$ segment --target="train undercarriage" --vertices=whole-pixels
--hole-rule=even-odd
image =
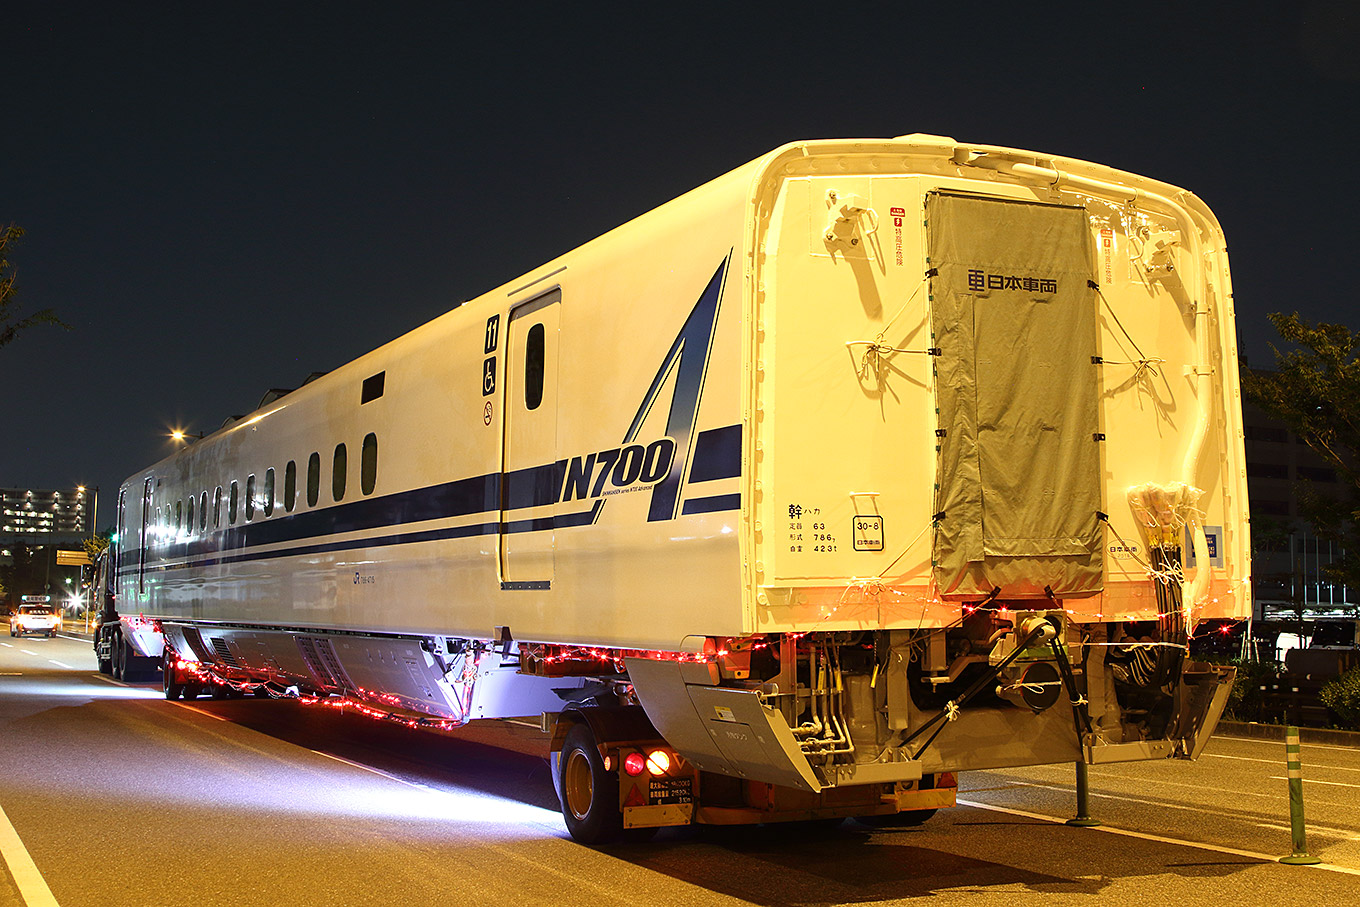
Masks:
[[[863,818],[868,822],[913,824],[954,803],[959,771],[1036,764],[1196,757],[1216,724],[1234,677],[1232,668],[1189,661],[1184,644],[1158,622],[1078,623],[1062,610],[1013,610],[1000,603],[982,603],[949,628],[793,634],[698,640],[692,651],[662,652],[520,642],[502,628],[490,639],[342,634],[275,628],[165,622],[165,696],[258,694],[296,697],[306,702],[349,703],[370,716],[443,731],[477,719],[535,719],[550,736],[554,780],[567,826],[578,841],[599,843],[665,826]]]

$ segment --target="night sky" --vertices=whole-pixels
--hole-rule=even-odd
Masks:
[[[1228,236],[1242,346],[1254,365],[1270,362],[1268,311],[1360,325],[1354,306],[1360,140],[1360,22],[1355,3],[1226,4],[1216,13],[1146,3],[1092,16],[1095,6],[963,4],[947,20],[904,3],[664,5],[508,4],[469,14],[472,4],[92,4],[13,3],[0,12],[0,219],[29,231],[11,253],[25,310],[53,307],[72,329],[36,328],[0,351],[0,486],[100,485],[100,528],[111,523],[115,487],[130,473],[170,453],[169,426],[211,432],[227,417],[251,411],[269,387],[296,387],[310,372],[329,370],[691,188],[791,140],[928,133],[1093,160],[1190,188],[1214,208]]]

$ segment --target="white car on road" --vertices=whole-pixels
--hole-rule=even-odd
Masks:
[[[61,615],[49,605],[39,604],[23,604],[10,617],[10,636],[20,636],[29,632],[45,632],[48,637],[53,637],[61,627]]]

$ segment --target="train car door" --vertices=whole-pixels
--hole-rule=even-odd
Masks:
[[[561,480],[557,451],[557,380],[558,374],[560,290],[555,290],[511,310],[504,351],[507,359],[501,399],[504,417],[503,459],[500,526],[500,559],[502,588],[510,589],[549,589],[554,575],[555,511]]]

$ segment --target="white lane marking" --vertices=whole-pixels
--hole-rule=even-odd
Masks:
[[[56,660],[54,659],[49,659],[49,663],[50,663],[69,670],[77,670],[72,666]]]
[[[112,685],[128,688],[128,685],[119,681],[115,680],[100,673],[90,675],[94,678]]]
[[[1315,785],[1338,786],[1350,788],[1360,788],[1360,784],[1356,784],[1341,782],[1336,782],[1317,780],[1309,778],[1301,778],[1303,782],[1310,785]],[[1285,776],[1270,776],[1270,780],[1291,780]]]
[[[39,653],[33,652],[29,650],[24,649],[20,649],[21,652],[28,655],[36,657],[40,657]]]
[[[1345,840],[1355,841],[1360,840],[1360,835],[1355,834],[1354,830],[1338,829],[1324,826],[1320,826],[1309,823],[1306,827],[1307,832],[1313,832],[1330,837],[1335,837]],[[1292,827],[1268,823],[1256,823],[1258,827],[1287,832],[1292,832]]]
[[[1286,795],[1281,793],[1264,793],[1234,789],[1222,789],[1210,787],[1204,785],[1165,781],[1160,779],[1137,779],[1141,783],[1186,788],[1201,792],[1230,793],[1236,795],[1244,795],[1275,800]],[[1021,786],[1070,793],[1072,789],[1071,785],[1051,785],[1020,781],[1013,781],[1007,786]],[[1092,792],[1091,796],[1103,797],[1134,802],[1148,802],[1146,797],[1122,797],[1112,794]],[[1197,811],[1219,814],[1220,810],[1209,810],[1180,806],[1175,803],[1167,802],[1158,804],[1171,808],[1191,809]]]
[[[14,648],[13,644],[4,643],[0,643],[0,646],[2,646],[10,648]]]
[[[390,780],[428,792],[435,790],[426,785],[407,780],[378,769],[331,754],[313,749],[313,753],[358,769],[375,774]]]
[[[4,811],[0,807],[0,854],[8,866],[20,895],[27,907],[60,907]]]
[[[229,721],[229,719],[219,715],[209,712],[188,704],[176,701],[172,701],[175,705],[215,719],[221,721]]]
[[[1214,758],[1253,762],[1276,765],[1280,764],[1281,759],[1266,759],[1251,757],[1230,756],[1217,754],[1210,754],[1206,753],[1200,758]],[[1360,767],[1342,766],[1310,762],[1308,766],[1316,768],[1341,771],[1360,772]]]
[[[1094,827],[1090,830],[1178,846],[1183,846],[1244,857],[1267,863],[1278,863],[1279,856],[1265,854],[1201,842],[1177,839],[1102,825]],[[1066,819],[972,801],[957,799],[958,804],[1032,819],[1057,824],[1065,824]],[[1360,870],[1323,862],[1314,864],[1312,868],[1360,876]]]

